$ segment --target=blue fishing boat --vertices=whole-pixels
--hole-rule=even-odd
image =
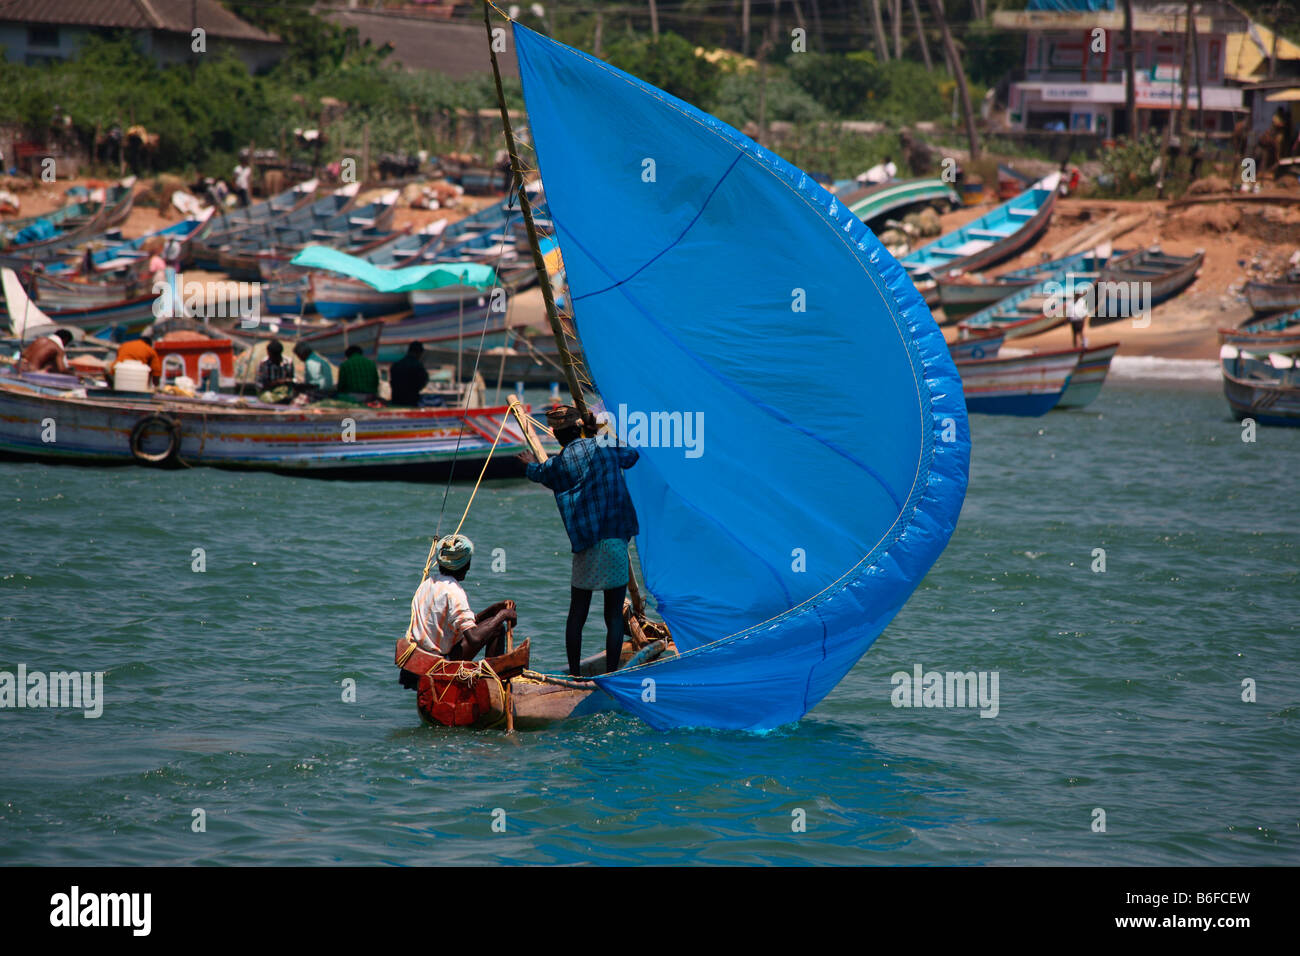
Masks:
[[[970,435],[958,377],[941,333],[911,281],[861,221],[804,173],[724,123],[608,64],[514,23],[513,33],[531,131],[568,283],[568,297],[588,367],[613,418],[631,411],[709,423],[703,454],[691,456],[679,440],[637,441],[640,461],[625,474],[642,522],[636,546],[644,576],[680,653],[594,677],[596,690],[656,728],[705,727],[765,731],[798,720],[834,689],[894,617],[947,543],[965,497]],[[654,160],[654,184],[641,178]]]
[[[967,272],[988,267],[1019,253],[1033,243],[1047,229],[1057,196],[1054,177],[1049,177],[1042,185],[1024,192],[972,222],[914,251],[899,260],[914,281],[934,282],[938,277],[957,271]],[[938,302],[937,286],[929,285],[927,301]]]

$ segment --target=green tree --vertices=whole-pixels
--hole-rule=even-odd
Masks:
[[[721,81],[721,72],[716,65],[701,57],[695,56],[695,46],[680,35],[662,31],[658,39],[622,36],[606,45],[606,59],[613,65],[698,107],[706,109],[712,104]]]

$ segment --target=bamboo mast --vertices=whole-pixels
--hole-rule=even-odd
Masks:
[[[524,185],[523,171],[508,115],[496,52],[493,48],[490,15],[490,2],[484,0],[484,22],[487,35],[497,97],[513,173],[517,188],[535,268],[542,291],[548,320],[551,326],[569,389],[579,413],[585,418],[587,410],[584,394],[578,382],[572,356],[564,336],[555,304],[553,291],[538,242],[531,206]],[[522,429],[532,451],[539,461],[545,461],[546,455],[519,411],[516,397],[511,395],[511,409]],[[635,571],[629,554],[629,591],[635,619],[644,615],[644,602],[637,584]]]
[[[552,330],[571,396],[579,413],[585,418],[587,407],[583,392],[577,378],[572,355],[568,347],[555,305],[553,290],[539,245],[531,205],[525,186],[524,175],[506,105],[497,56],[493,44],[489,1],[484,0],[484,21],[493,71],[496,93],[514,180],[516,184],[532,256],[544,300],[547,317]]]

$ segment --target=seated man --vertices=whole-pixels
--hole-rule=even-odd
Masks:
[[[307,393],[311,397],[321,397],[333,391],[333,374],[327,361],[304,342],[300,342],[295,346],[294,353],[303,363],[305,368],[304,379],[300,386],[300,390]]]
[[[473,552],[473,543],[464,535],[450,535],[439,540],[434,551],[439,571],[427,577],[417,589],[412,601],[411,623],[407,636],[428,652],[453,660],[471,660],[483,649],[489,657],[501,656],[505,651],[506,626],[517,622],[514,601],[497,602],[476,615],[472,612],[462,583],[469,570]]]
[[[376,363],[366,356],[360,346],[350,344],[345,353],[345,360],[339,368],[338,381],[338,392],[340,397],[346,397],[355,401],[365,402],[376,398],[379,386],[379,372]]]
[[[60,329],[56,333],[42,336],[31,342],[22,353],[18,367],[18,371],[43,372],[69,374],[75,374],[66,361],[66,348],[73,340],[72,334],[66,330]]]
[[[424,351],[422,343],[415,341],[409,344],[406,355],[390,367],[391,404],[414,407],[420,405],[420,393],[430,379],[421,357]]]
[[[293,366],[292,362],[283,358],[283,345],[278,339],[272,339],[267,346],[267,358],[260,363],[257,370],[257,387],[259,392],[265,392],[282,385],[291,384],[293,379]]]
[[[126,342],[119,346],[115,358],[106,371],[110,382],[112,382],[115,368],[119,363],[130,360],[138,361],[149,366],[151,383],[156,385],[162,380],[162,358],[153,347],[153,340],[151,336],[145,335],[137,339]]]

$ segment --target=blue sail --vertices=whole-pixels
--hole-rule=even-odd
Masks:
[[[625,473],[641,522],[637,544],[646,581],[682,655],[604,676],[598,685],[655,728],[706,727],[765,730],[799,719],[837,684],[894,616],[945,546],[954,528],[965,493],[970,438],[961,385],[939,330],[910,279],[862,223],[809,177],[732,128],[601,61],[515,24],[514,33],[532,136],[565,266],[576,326],[594,382],[625,438],[639,446],[641,460]]]

